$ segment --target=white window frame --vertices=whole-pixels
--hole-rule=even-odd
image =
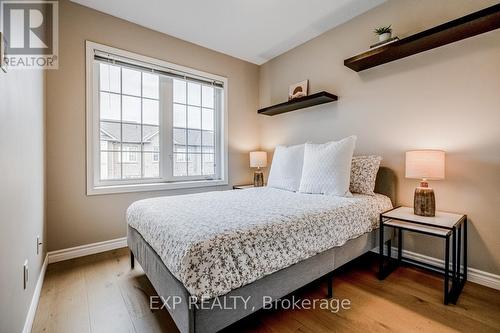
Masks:
[[[201,71],[119,49],[86,40],[86,152],[87,184],[87,195],[92,195],[177,189],[228,185],[228,92],[228,79],[221,76]],[[217,81],[223,82],[222,112],[217,112],[215,130],[219,133],[216,137],[216,149],[220,150],[219,154],[215,154],[217,169],[216,179],[203,179],[199,180],[177,177],[173,178],[166,175],[160,174],[160,178],[152,179],[137,179],[114,181],[100,181],[99,176],[100,164],[99,107],[95,92],[98,87],[98,78],[94,73],[94,55],[96,51],[107,53],[184,73]],[[172,148],[168,146],[165,136],[169,134],[161,132],[160,139],[163,143],[160,147],[160,163],[172,164],[172,156],[170,152]],[[171,131],[171,119],[161,119],[170,117],[163,117],[160,113],[160,122],[166,122],[167,133]]]

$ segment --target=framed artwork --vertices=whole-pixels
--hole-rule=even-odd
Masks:
[[[305,80],[300,82],[290,85],[289,90],[289,100],[306,96],[308,95],[308,80]]]
[[[5,41],[3,32],[0,32],[0,68],[5,72],[7,72],[7,66],[5,58]]]

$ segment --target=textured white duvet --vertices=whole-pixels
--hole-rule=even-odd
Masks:
[[[230,291],[333,247],[338,246],[377,227],[379,213],[392,207],[390,199],[382,195],[355,195],[351,198],[297,193],[271,188],[256,188],[252,189],[214,192],[187,195],[153,198],[132,203],[127,212],[127,223],[137,230],[156,252],[173,275],[182,282],[192,296],[210,298],[226,294]]]

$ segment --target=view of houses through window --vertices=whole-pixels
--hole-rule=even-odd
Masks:
[[[217,89],[209,85],[155,74],[107,63],[99,63],[99,93],[100,176],[100,180],[114,180],[187,177],[195,177],[206,178],[215,174],[216,134],[216,117]],[[170,117],[171,122],[164,122],[161,117]],[[162,157],[162,152],[169,152],[168,158]],[[171,128],[166,128],[161,124],[172,124]],[[161,163],[167,163],[172,167],[166,168]],[[162,132],[167,139],[161,142]],[[162,144],[170,145],[164,150]],[[170,89],[165,94],[161,89]]]
[[[214,88],[196,83],[183,81],[173,79],[173,134],[174,148],[173,153],[174,167],[173,171],[175,176],[208,175],[212,175],[215,173],[214,166],[215,142],[214,131]]]
[[[159,161],[154,161],[153,155],[159,151],[159,76],[114,65],[101,63],[99,67],[99,93],[101,150],[100,155],[100,178],[105,180],[139,178],[156,178],[160,176]]]

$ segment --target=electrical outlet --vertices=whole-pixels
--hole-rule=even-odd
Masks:
[[[26,289],[28,284],[29,279],[29,275],[28,260],[25,260],[23,268],[23,285],[24,289]]]
[[[40,253],[40,248],[43,243],[42,241],[41,243],[40,236],[37,236],[36,241],[36,252],[38,256]]]

